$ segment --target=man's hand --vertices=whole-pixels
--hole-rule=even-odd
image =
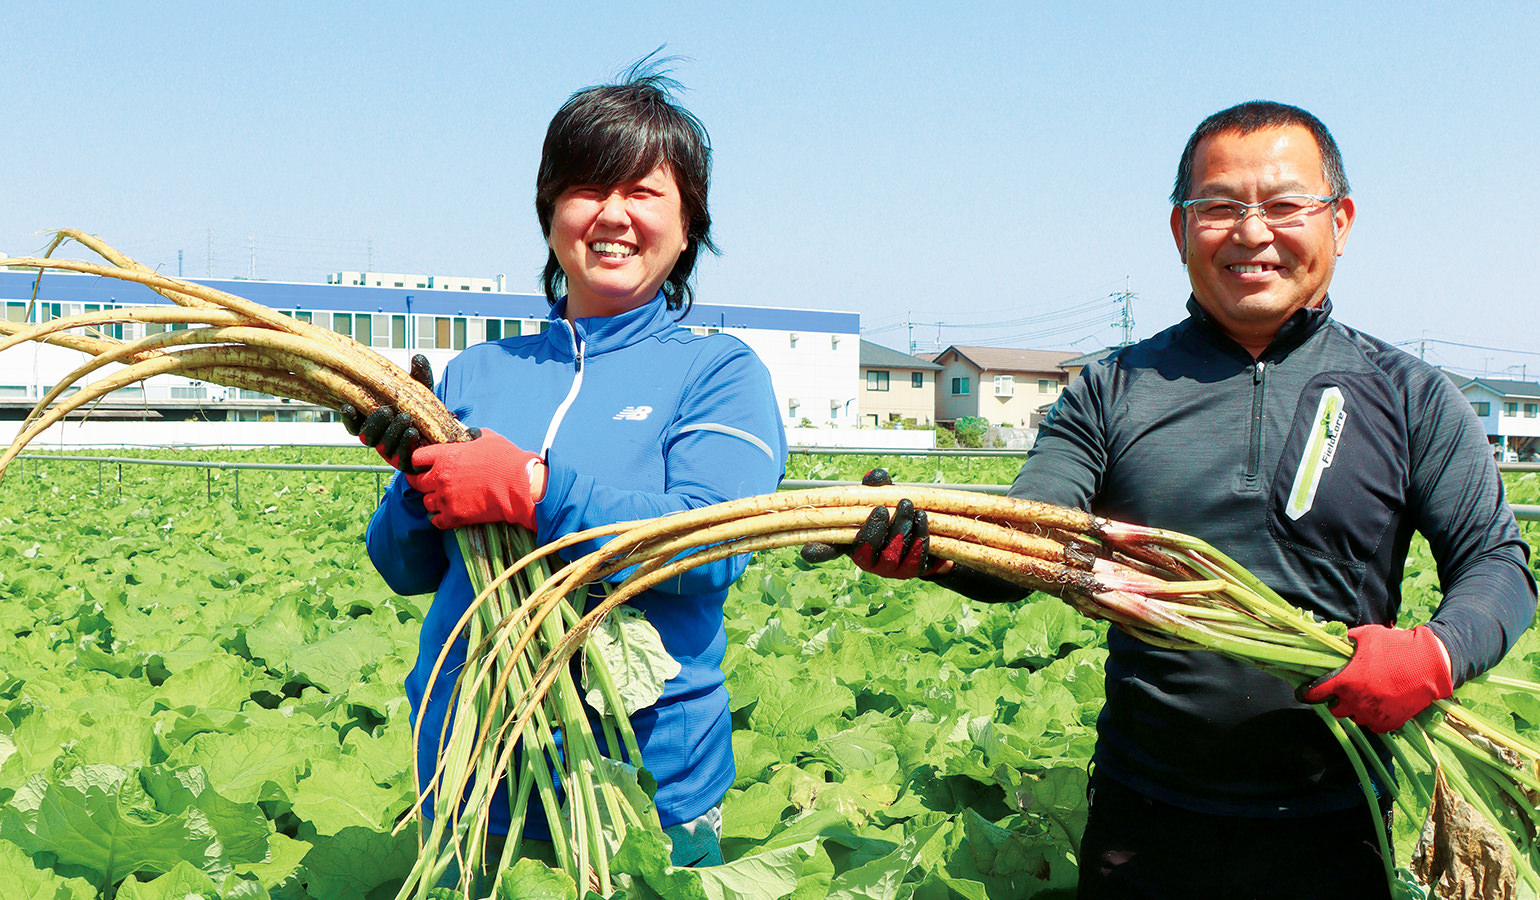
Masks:
[[[365,417],[351,405],[344,405],[337,412],[347,432],[359,437],[361,442],[367,446],[373,446],[386,462],[402,472],[413,473],[413,453],[421,444],[420,431],[409,415],[398,412],[390,405],[382,405]],[[425,356],[416,353],[411,360],[410,377],[432,390],[433,382],[430,364]]]
[[[538,455],[524,450],[490,429],[472,429],[473,438],[469,441],[433,444],[419,447],[411,457],[418,470],[406,474],[407,482],[421,493],[433,525],[446,530],[468,525],[507,522],[535,531],[535,505],[545,492],[545,465]]]
[[[908,499],[901,499],[891,516],[886,507],[876,507],[858,532],[855,542],[849,545],[833,545],[816,542],[805,543],[801,551],[802,558],[817,564],[847,553],[858,568],[884,577],[906,579],[944,574],[953,564],[946,560],[935,560],[929,556],[929,535],[926,511],[916,509]],[[873,469],[862,478],[864,486],[887,486],[893,483],[886,469]]]
[[[1453,695],[1451,664],[1446,648],[1427,625],[1404,629],[1370,624],[1349,629],[1348,635],[1355,641],[1355,652],[1347,664],[1298,690],[1298,699],[1308,703],[1326,702],[1333,715],[1348,718],[1378,734],[1396,730],[1435,701]]]

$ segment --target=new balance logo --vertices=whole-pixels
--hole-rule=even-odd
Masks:
[[[654,409],[649,406],[626,406],[612,418],[618,420],[641,421],[647,419],[650,414]]]

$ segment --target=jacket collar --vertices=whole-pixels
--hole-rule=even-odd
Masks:
[[[676,327],[674,311],[668,310],[664,293],[660,290],[653,299],[629,311],[612,316],[586,317],[576,319],[569,323],[564,316],[568,299],[564,295],[551,309],[548,315],[549,322],[548,340],[556,354],[565,358],[573,357],[573,335],[583,344],[585,358],[632,345],[650,336]]]
[[[1330,322],[1332,303],[1328,294],[1319,306],[1303,308],[1297,311],[1288,318],[1263,353],[1262,358],[1276,358],[1286,354]],[[1239,347],[1198,303],[1194,296],[1190,295],[1186,305],[1189,316],[1203,332],[1229,345]]]

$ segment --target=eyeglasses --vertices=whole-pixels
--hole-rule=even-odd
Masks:
[[[1279,196],[1255,203],[1247,203],[1223,198],[1200,198],[1184,201],[1180,205],[1184,211],[1192,210],[1198,224],[1206,227],[1233,228],[1240,224],[1255,209],[1263,223],[1270,228],[1287,227],[1303,224],[1304,217],[1315,210],[1337,201],[1340,197],[1297,194]]]

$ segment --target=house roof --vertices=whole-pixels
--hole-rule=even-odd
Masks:
[[[1524,397],[1529,398],[1540,397],[1540,383],[1510,380],[1483,378],[1477,378],[1460,385],[1462,390],[1472,385],[1480,384],[1505,397]]]
[[[911,369],[920,370],[940,370],[941,366],[925,359],[909,355],[862,339],[859,349],[859,366],[867,368]]]
[[[982,372],[1004,372],[1059,373],[1063,371],[1062,362],[1066,357],[1066,351],[1040,350],[974,346],[952,345],[937,358],[943,357],[950,353],[955,353],[972,364]]]

